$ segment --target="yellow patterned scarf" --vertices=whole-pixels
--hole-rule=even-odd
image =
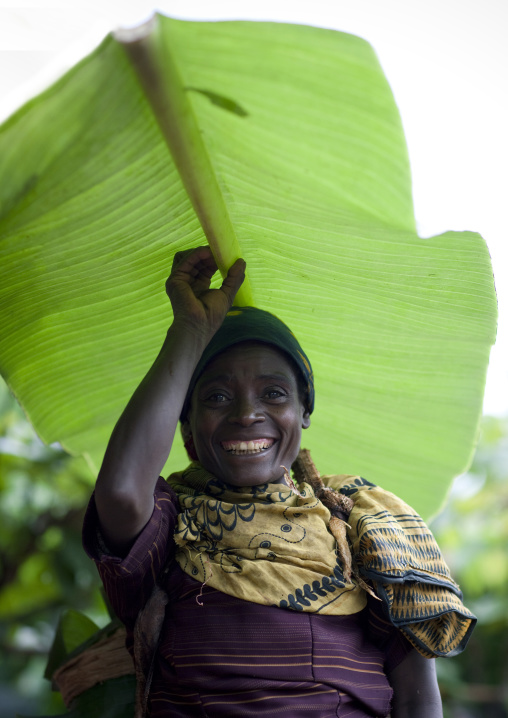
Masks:
[[[299,494],[282,484],[268,484],[252,487],[235,487],[221,482],[194,462],[183,472],[171,475],[168,481],[178,496],[181,510],[175,532],[176,560],[186,573],[202,583],[235,597],[257,603],[322,614],[347,615],[361,611],[366,605],[366,592],[354,583],[346,583],[336,551],[335,540],[327,528],[331,513],[315,496],[309,483],[299,483]],[[460,591],[453,580],[430,531],[419,516],[400,499],[359,477],[342,475],[322,477],[324,484],[352,498],[355,504],[349,518],[348,537],[357,569],[362,577],[373,583],[386,608],[388,620],[402,631],[423,655],[454,655],[464,649],[476,619],[462,604]]]

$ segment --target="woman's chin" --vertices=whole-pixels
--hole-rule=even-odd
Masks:
[[[285,474],[284,469],[280,464],[276,467],[263,465],[263,462],[258,460],[252,460],[252,457],[244,456],[234,456],[226,465],[222,464],[219,471],[212,472],[218,478],[224,482],[234,486],[241,487],[257,486],[267,484],[285,483]]]

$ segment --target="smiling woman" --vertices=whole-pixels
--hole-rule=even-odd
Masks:
[[[284,467],[291,467],[298,455],[302,429],[310,425],[309,413],[304,409],[299,396],[297,378],[288,361],[280,352],[266,345],[242,343],[215,358],[200,377],[192,396],[188,424],[200,463],[213,474],[230,484],[241,486],[284,482]]]
[[[298,376],[287,355],[266,343],[252,342],[240,342],[224,350],[210,361],[198,378],[191,396],[190,406],[182,427],[186,444],[192,439],[199,462],[213,474],[234,485],[253,485],[284,482],[284,473],[295,461],[300,448],[301,431],[310,425],[309,413],[300,394]],[[242,323],[247,312],[240,310],[225,318],[234,326]],[[254,310],[261,329],[266,313]]]
[[[476,620],[466,608],[428,528],[409,506],[358,476],[341,475],[321,478],[307,453],[300,450],[302,429],[307,429],[314,406],[313,374],[309,360],[289,328],[273,315],[253,307],[231,307],[244,277],[244,260],[236,260],[220,288],[210,290],[210,281],[217,268],[208,247],[177,254],[166,286],[175,315],[160,354],[128,404],[112,434],[85,521],[84,546],[97,565],[113,607],[126,626],[138,678],[137,717],[205,716],[217,718],[282,714],[296,718],[308,716],[419,718],[442,715],[433,657],[461,652]],[[165,480],[158,476],[169,454],[179,420],[191,465]]]

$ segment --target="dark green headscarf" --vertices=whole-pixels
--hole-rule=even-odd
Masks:
[[[298,369],[303,380],[302,384],[305,392],[304,399],[305,409],[311,414],[314,408],[314,382],[312,368],[307,357],[295,336],[287,326],[279,319],[275,315],[255,307],[241,307],[233,306],[226,316],[221,327],[213,337],[205,349],[191,379],[181,415],[182,419],[186,417],[189,407],[191,396],[198,379],[208,363],[216,356],[235,344],[247,341],[256,341],[273,346],[288,355]]]

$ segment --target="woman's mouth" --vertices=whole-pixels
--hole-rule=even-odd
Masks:
[[[253,440],[243,441],[233,440],[221,442],[221,447],[231,455],[241,455],[258,454],[270,448],[275,442],[275,440],[271,438],[262,438]]]

